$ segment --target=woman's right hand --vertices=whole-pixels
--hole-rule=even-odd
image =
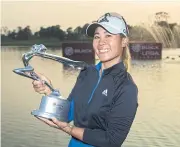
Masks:
[[[51,81],[44,75],[39,73],[36,73],[40,79],[41,80],[35,80],[32,82],[34,90],[39,93],[42,94],[49,95],[51,92],[50,88],[45,84],[45,81],[49,84],[51,85]]]

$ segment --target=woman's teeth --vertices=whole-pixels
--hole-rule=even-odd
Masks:
[[[98,51],[101,53],[103,53],[108,52],[108,49],[102,49]]]

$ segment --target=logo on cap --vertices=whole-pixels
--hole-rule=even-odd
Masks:
[[[127,33],[125,28],[124,30],[123,28],[123,32],[126,33]]]
[[[99,23],[104,22],[108,22],[110,21],[106,18],[109,16],[111,16],[110,13],[106,13],[102,19],[98,21]]]

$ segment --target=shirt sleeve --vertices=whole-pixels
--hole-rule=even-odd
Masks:
[[[135,117],[135,116],[137,109],[137,97],[138,91],[136,85],[133,84],[125,86],[122,90],[123,91],[116,92],[115,97],[116,100],[113,105],[110,111],[109,117],[107,121],[107,126],[108,126],[106,130],[98,129],[92,129],[86,128],[84,131],[83,138],[83,142],[99,147],[120,147],[126,138],[129,132],[131,126]]]

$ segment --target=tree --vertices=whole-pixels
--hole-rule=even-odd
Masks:
[[[78,35],[82,34],[82,28],[79,26],[74,29],[74,33],[78,34]]]
[[[27,40],[32,36],[32,32],[30,28],[30,26],[26,26],[23,30],[22,27],[19,26],[17,29],[18,29],[16,37],[17,40]]]
[[[8,32],[7,37],[12,39],[16,39],[17,35],[16,30],[11,31],[13,32],[9,31]]]
[[[1,28],[1,34],[5,35],[6,37],[8,33],[8,28],[9,27],[3,26]]]

